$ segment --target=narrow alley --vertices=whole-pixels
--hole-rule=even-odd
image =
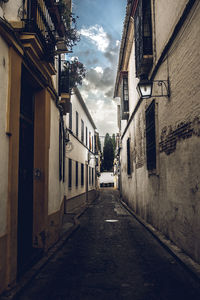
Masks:
[[[89,207],[79,219],[80,223],[79,229],[74,232],[64,245],[20,294],[15,297],[15,300],[39,300],[52,299],[59,300],[63,299],[74,300],[105,300],[109,299],[144,300],[171,300],[175,299],[188,300],[200,299],[200,285],[182,265],[164,249],[161,245],[123,206],[119,200],[118,191],[109,188],[100,190],[100,195]]]

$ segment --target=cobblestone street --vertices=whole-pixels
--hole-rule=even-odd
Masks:
[[[66,241],[64,245],[22,292],[15,297],[15,300],[55,299],[84,300],[126,299],[143,300],[171,300],[175,299],[188,300],[200,299],[200,286],[198,282],[194,280],[185,268],[176,261],[160,244],[120,203],[117,191],[110,189],[105,189],[100,191],[100,197],[94,202],[90,206],[80,218],[80,228]]]

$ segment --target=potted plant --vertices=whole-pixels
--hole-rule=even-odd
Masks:
[[[58,3],[58,7],[65,29],[65,38],[66,44],[70,49],[80,41],[80,36],[77,30],[77,20],[78,16],[75,16],[71,11],[69,6],[63,1],[65,0],[60,0]]]
[[[83,64],[76,58],[73,59],[73,60],[65,62],[63,68],[61,75],[61,80],[65,80],[62,82],[62,86],[67,88],[70,94],[72,93],[72,89],[78,85],[82,85],[82,82],[85,77],[86,73],[86,70]]]

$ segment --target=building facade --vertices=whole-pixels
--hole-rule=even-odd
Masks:
[[[121,97],[119,129],[121,141],[119,148],[120,156],[120,186],[123,199],[137,214],[160,231],[197,262],[200,263],[200,242],[199,238],[200,226],[200,121],[200,79],[198,75],[200,71],[200,41],[199,36],[200,2],[195,0],[173,1],[134,0],[128,1],[120,52],[118,69],[115,88],[115,97]],[[151,97],[143,98],[137,92],[138,85],[146,81],[151,82],[153,88]],[[149,91],[144,89],[145,94]]]
[[[96,127],[91,116],[81,95],[78,88],[74,88],[71,100],[72,104],[71,111],[66,118],[66,125],[68,133],[68,140],[66,148],[66,175],[67,179],[65,193],[66,197],[65,204],[65,213],[73,213],[78,212],[84,208],[89,203],[97,197],[97,181],[98,159],[98,151]]]
[[[65,140],[64,115],[63,104],[70,99],[67,94],[61,94],[58,85],[60,73],[58,64],[59,58],[58,43],[66,38],[66,25],[63,21],[59,7],[54,1],[37,0],[33,1],[12,0],[6,1],[0,0],[0,134],[1,138],[0,157],[0,272],[0,293],[35,262],[50,246],[58,240],[64,211],[64,190]],[[71,1],[61,1],[70,8]]]

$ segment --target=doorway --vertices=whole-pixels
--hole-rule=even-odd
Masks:
[[[22,67],[21,88],[20,111],[20,121],[19,144],[19,161],[18,202],[18,276],[24,273],[30,265],[33,258],[33,249],[32,245],[33,231],[33,174],[34,152],[34,98],[35,90],[31,84],[30,85],[29,75],[25,67]]]

